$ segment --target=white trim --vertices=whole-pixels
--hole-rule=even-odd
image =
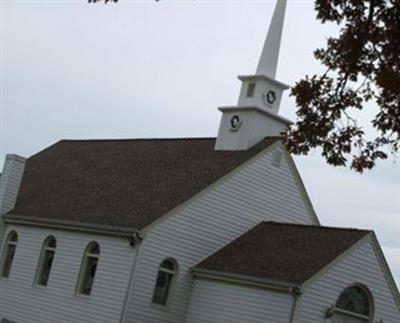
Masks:
[[[136,269],[135,271],[139,256],[141,253],[143,243],[143,239],[138,245],[135,245],[135,249],[136,249],[134,258],[132,264],[129,279],[124,298],[119,321],[121,323],[125,322],[127,313],[128,313],[128,306],[133,296],[133,292],[134,282],[137,273]]]
[[[247,286],[262,288],[279,292],[287,293],[291,294],[296,293],[296,294],[301,293],[300,286],[290,283],[261,278],[257,278],[257,277],[238,274],[203,269],[197,268],[193,268],[191,271],[193,276],[196,278],[203,278],[211,280],[226,282]]]
[[[256,111],[269,117],[277,121],[286,125],[292,125],[293,123],[292,121],[281,116],[275,113],[269,112],[270,111],[264,109],[257,106],[254,106],[240,105],[238,106],[224,106],[217,108],[222,112],[234,112],[247,110],[251,110]]]
[[[91,234],[118,237],[124,237],[129,238],[133,236],[137,231],[136,229],[117,226],[102,225],[63,220],[50,219],[30,216],[25,216],[13,214],[2,215],[5,225],[21,225],[33,227],[56,229],[57,230],[67,231],[82,232]]]
[[[47,251],[52,252],[53,254],[53,262],[54,262],[55,255],[57,244],[57,239],[53,236],[55,235],[50,235],[46,236],[42,243],[41,253],[40,251],[39,257],[36,268],[36,272],[34,277],[33,286],[35,287],[46,288],[46,287],[48,283],[53,263],[50,268],[49,272],[49,276],[45,285],[40,284],[41,277],[43,274],[43,268],[45,256]],[[50,239],[54,239],[56,246],[54,247],[50,247],[46,244],[48,243]]]
[[[254,75],[239,75],[238,78],[239,80],[244,81],[256,81],[261,79],[270,83],[284,90],[289,89],[291,86],[276,80],[277,79],[275,79],[263,74],[256,74]]]
[[[158,268],[152,295],[150,306],[161,309],[165,309],[169,310],[170,306],[173,302],[173,300],[177,277],[178,276],[179,268],[177,261],[173,258],[165,258],[160,264]],[[154,296],[157,289],[158,279],[161,272],[168,274],[170,277],[166,295],[165,295],[164,303],[159,303],[154,301]],[[174,267],[174,270],[163,268],[162,265],[167,261],[172,263]]]
[[[357,318],[364,319],[362,320],[370,321],[371,319],[371,317],[363,315],[349,311],[339,308],[335,306],[332,309],[333,313],[336,313],[343,314]]]
[[[297,185],[301,196],[304,203],[309,212],[309,216],[310,216],[312,220],[314,225],[320,225],[320,222],[314,208],[305,186],[294,160],[283,144],[282,145],[283,149],[282,149],[284,157],[289,166],[289,168],[293,177],[294,181]]]
[[[400,294],[392,274],[381,247],[375,233],[373,232],[372,231],[371,238],[372,248],[373,248],[375,255],[377,258],[382,270],[384,274],[390,290],[397,306],[400,312]]]
[[[1,245],[3,246],[1,251],[0,266],[0,278],[6,280],[8,280],[11,273],[13,263],[14,263],[16,251],[17,251],[18,241],[19,236],[18,232],[14,229],[9,230],[4,236],[4,243]],[[15,246],[13,258],[11,261],[8,276],[4,276],[3,274],[5,263],[5,259],[7,251],[9,246]],[[15,234],[17,238],[17,241],[9,241],[9,237],[11,234]]]
[[[96,241],[95,242],[94,240],[87,243],[85,248],[84,251],[77,281],[75,291],[75,296],[80,296],[89,297],[92,293],[96,276],[97,273],[100,260],[100,256],[101,252],[100,244]],[[90,293],[88,294],[82,292],[82,288],[85,277],[84,277],[87,271],[87,268],[88,262],[90,258],[92,259],[96,259],[96,270],[93,279],[90,291]],[[99,250],[99,254],[88,253],[89,248],[94,244],[98,245]]]

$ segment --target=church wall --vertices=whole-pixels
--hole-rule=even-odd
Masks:
[[[158,223],[150,228],[141,244],[134,275],[134,283],[128,303],[128,311],[124,322],[136,322],[145,323],[156,322],[175,323],[184,322],[192,283],[190,268],[263,220],[311,224],[313,220],[298,187],[293,178],[287,160],[283,159],[280,168],[272,164],[275,150],[282,144],[275,144],[266,151],[217,183],[213,185],[182,206],[173,211]],[[173,257],[178,262],[179,270],[178,275],[167,307],[153,305],[151,301],[159,265],[164,259]]]
[[[277,323],[288,323],[293,304],[293,298],[289,293],[275,292],[264,289],[234,284],[196,278],[194,284],[191,295],[189,308],[186,323],[219,323],[223,322],[236,323],[241,323],[245,322],[258,323],[272,322]]]
[[[10,275],[8,279],[0,278],[0,321],[4,318],[20,323],[30,323],[34,322],[49,323],[97,323],[101,322],[108,323],[119,322],[136,251],[127,241],[123,239],[64,231],[44,229],[24,226],[7,226],[7,233],[14,228],[18,234],[18,242],[15,256]],[[97,241],[100,246],[100,256],[92,292],[90,296],[77,295],[75,294],[82,258],[87,245],[90,241]],[[43,241],[51,233],[57,240],[56,252],[47,287],[35,287],[34,279]]]
[[[309,284],[304,293],[299,304],[299,311],[295,323],[323,322],[327,308],[335,304],[341,293],[345,288],[355,283],[359,283],[368,287],[374,300],[375,308],[375,314],[374,319],[378,321],[382,318],[384,323],[399,323],[400,311],[396,304],[380,264],[373,247],[371,240],[368,239],[352,252]]]

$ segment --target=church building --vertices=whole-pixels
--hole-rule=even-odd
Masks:
[[[217,138],[207,138],[97,140],[62,140],[28,158],[7,154],[0,182],[0,323],[177,323],[311,323],[315,322],[356,323],[400,323],[400,295],[380,246],[373,231],[327,227],[320,223],[291,156],[285,147],[281,136],[292,122],[279,114],[281,97],[289,86],[275,79],[286,6],[286,0],[278,0],[256,73],[239,77],[242,84],[237,105],[220,107],[222,116]]]

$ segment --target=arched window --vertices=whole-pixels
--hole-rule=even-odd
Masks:
[[[98,263],[100,255],[100,248],[98,242],[91,242],[87,247],[84,255],[81,267],[80,274],[77,291],[81,294],[90,295],[91,293],[97,268]]]
[[[154,303],[162,305],[166,305],[168,300],[168,296],[169,294],[177,272],[177,266],[175,261],[171,259],[167,259],[162,262],[158,271],[158,273],[152,301]]]
[[[373,302],[372,297],[369,291],[366,287],[359,285],[355,285],[345,289],[341,294],[337,300],[336,307],[337,317],[343,317],[345,316],[354,317],[353,321],[362,322],[368,322],[372,318],[373,314]]]
[[[9,277],[17,245],[18,239],[18,235],[15,231],[11,231],[7,236],[4,247],[3,255],[2,256],[0,272],[0,276],[5,278]]]
[[[37,285],[43,286],[47,286],[48,281],[55,253],[56,247],[56,239],[52,236],[48,236],[45,240],[43,244],[41,253],[38,265],[36,279],[35,281]]]

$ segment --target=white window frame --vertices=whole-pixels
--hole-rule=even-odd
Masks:
[[[91,241],[86,246],[81,265],[79,275],[78,281],[76,289],[76,295],[81,296],[88,297],[92,294],[93,290],[94,282],[96,275],[101,253],[100,244],[96,241]],[[83,287],[85,284],[86,273],[88,269],[87,267],[88,265],[89,259],[95,259],[97,260],[96,265],[96,271],[91,285],[90,292],[88,293],[83,292]],[[99,252],[97,253],[93,253],[89,252],[93,244],[97,245]]]
[[[8,279],[10,276],[12,268],[15,258],[15,254],[17,249],[18,239],[18,234],[15,230],[11,230],[6,236],[6,238],[4,244],[3,251],[0,263],[0,278],[4,279]],[[8,269],[7,275],[5,275],[6,263],[6,257],[9,252],[11,246],[15,247],[14,248],[14,253],[12,258],[9,264],[7,265]],[[16,236],[15,240],[11,240],[13,236]]]
[[[34,283],[36,286],[41,287],[46,287],[48,284],[51,271],[51,270],[53,266],[54,260],[57,244],[57,239],[52,235],[50,235],[45,238],[42,245],[42,248],[39,260],[37,267]],[[42,284],[40,283],[42,279],[41,278],[44,273],[44,264],[46,252],[52,252],[53,254],[53,258],[46,283],[47,284]],[[53,239],[55,243],[55,246],[50,248],[49,243]]]
[[[367,321],[365,322],[369,322],[373,320],[375,310],[373,297],[369,289],[365,285],[358,283],[356,283],[349,286],[348,286],[342,290],[337,300],[335,305],[332,308],[332,314],[336,313],[346,315],[350,317],[358,318]],[[364,293],[368,300],[369,304],[369,311],[370,311],[369,315],[365,315],[350,311],[337,307],[337,304],[342,296],[342,294],[348,289],[353,288],[356,287],[360,289]]]
[[[178,271],[178,265],[175,259],[169,258],[167,258],[162,261],[158,268],[157,273],[156,279],[153,291],[151,303],[156,306],[164,307],[164,308],[168,307],[171,302],[176,280],[177,279]],[[169,283],[168,289],[164,299],[163,302],[159,302],[155,300],[155,295],[157,288],[157,283],[160,273],[161,272],[165,273],[171,276]],[[173,264],[173,269],[164,268],[163,265],[165,262],[169,262]]]

